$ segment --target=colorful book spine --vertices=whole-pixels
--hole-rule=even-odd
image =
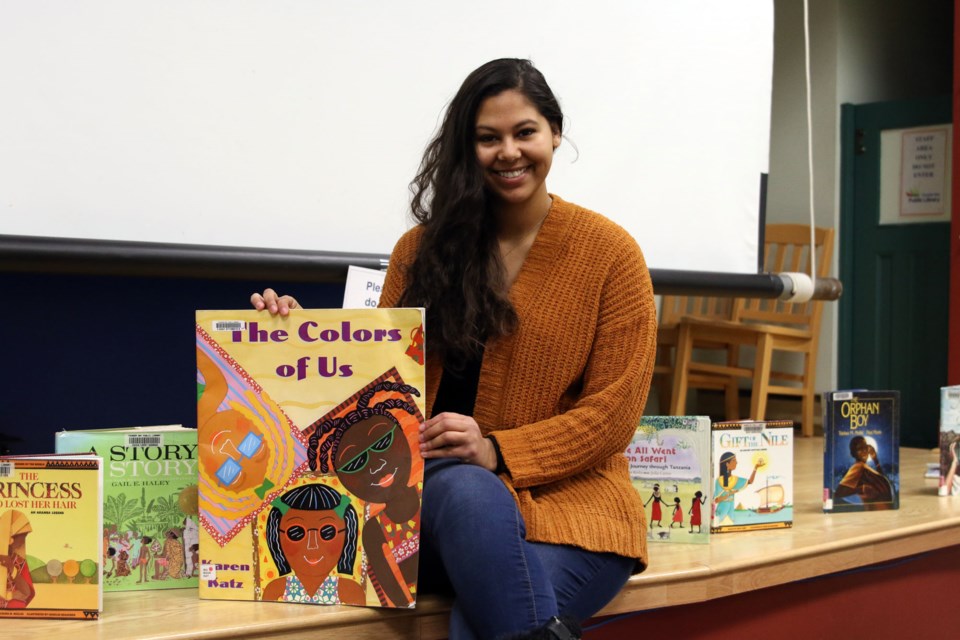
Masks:
[[[0,593],[0,618],[20,618],[97,619],[102,609],[102,586],[100,571],[103,555],[101,532],[102,524],[102,459],[95,456],[50,456],[0,457]],[[15,637],[17,632],[7,629],[8,637]]]
[[[939,441],[940,451],[939,488],[938,493],[942,496],[960,496],[960,450],[960,385],[941,387],[940,437]]]
[[[710,530],[709,516],[712,498],[710,464],[710,419],[703,416],[645,416],[641,420],[626,452],[632,483],[644,501],[647,510],[648,540],[652,542],[708,543]]]
[[[295,310],[283,318],[253,311],[197,311],[197,358],[200,516],[201,522],[200,594],[202,598],[406,608],[416,603],[423,462],[419,455],[418,436],[425,405],[423,312],[418,309]]]
[[[852,390],[824,393],[824,466],[823,511],[827,513],[893,509],[899,508],[899,391]]]
[[[199,572],[199,539],[197,431],[176,424],[152,427],[63,431],[55,435],[57,453],[76,453],[91,452],[104,458],[104,509],[103,542],[105,552],[101,575],[106,592],[177,588],[197,588]]]
[[[713,508],[711,532],[722,533],[767,529],[790,528],[793,522],[793,462],[794,426],[792,421],[784,420],[714,422],[712,426],[713,490]]]

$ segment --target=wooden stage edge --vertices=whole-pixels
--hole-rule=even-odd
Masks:
[[[936,481],[923,478],[926,463],[937,459],[931,450],[901,448],[901,505],[899,510],[825,515],[821,510],[822,438],[797,438],[795,450],[794,525],[791,529],[715,534],[708,545],[651,544],[649,569],[630,580],[623,590],[598,616],[606,616],[706,601],[900,559],[933,550],[960,545],[960,497],[937,497]],[[69,633],[71,640],[112,639],[174,640],[236,638],[295,638],[310,632],[352,639],[413,638],[421,640],[439,640],[446,637],[448,603],[440,598],[422,597],[415,610],[393,611],[351,607],[330,607],[200,600],[193,590],[172,590],[105,594],[102,618],[96,621],[4,620],[3,626],[19,638],[47,636],[52,633]]]

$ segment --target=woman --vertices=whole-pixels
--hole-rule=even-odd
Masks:
[[[651,516],[648,524],[652,528],[655,522],[657,527],[662,527],[661,521],[662,519],[662,509],[661,505],[667,504],[662,499],[659,484],[654,484],[650,498],[644,503],[644,506],[648,506],[652,500],[653,504],[651,511]]]
[[[647,561],[643,506],[630,481],[624,452],[643,410],[655,357],[655,310],[649,274],[637,243],[622,229],[605,218],[548,193],[545,181],[563,130],[563,116],[556,99],[540,72],[527,60],[503,59],[487,63],[469,75],[455,96],[413,182],[412,212],[419,224],[401,238],[393,251],[379,306],[421,306],[427,308],[427,420],[421,428],[421,453],[426,460],[422,511],[420,587],[424,590],[447,584],[455,596],[450,638],[578,637],[578,623],[600,610]],[[254,307],[283,315],[297,301],[269,290],[251,297]]]
[[[179,579],[183,577],[184,560],[183,545],[176,530],[172,528],[167,530],[162,554],[166,561],[166,578],[175,579]]]
[[[702,492],[698,490],[694,495],[691,502],[691,507],[688,513],[691,516],[690,521],[690,533],[693,534],[693,527],[697,525],[698,533],[702,533],[702,523],[701,506],[705,504],[706,499]]]
[[[762,460],[757,462],[748,480],[733,474],[738,462],[735,453],[727,451],[721,455],[718,466],[718,476],[715,481],[714,494],[715,511],[714,516],[716,525],[731,524],[735,508],[735,494],[754,482],[757,470],[765,464]]]
[[[0,514],[0,535],[6,543],[6,554],[0,554],[0,608],[9,609],[28,608],[36,593],[27,560],[26,538],[33,531],[27,515],[17,510],[8,510]]]

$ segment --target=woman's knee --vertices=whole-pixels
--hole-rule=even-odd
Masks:
[[[474,465],[455,463],[428,470],[424,483],[423,502],[424,524],[430,520],[443,521],[452,517],[463,522],[476,522],[480,526],[485,519],[500,517],[512,518],[518,515],[516,505],[510,492],[496,475],[485,469]]]

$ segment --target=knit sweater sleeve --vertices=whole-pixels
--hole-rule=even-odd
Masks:
[[[531,423],[494,431],[514,487],[519,489],[539,486],[578,474],[606,463],[611,457],[622,455],[634,432],[646,402],[654,365],[656,348],[656,313],[650,276],[641,252],[635,241],[629,237],[615,246],[607,247],[616,257],[610,262],[599,297],[597,310],[578,310],[596,313],[596,329],[582,378],[582,387],[575,395],[570,407],[557,415]]]
[[[396,306],[407,285],[407,272],[414,259],[421,232],[420,227],[415,227],[401,236],[391,253],[383,287],[378,305],[381,308],[391,308]]]

